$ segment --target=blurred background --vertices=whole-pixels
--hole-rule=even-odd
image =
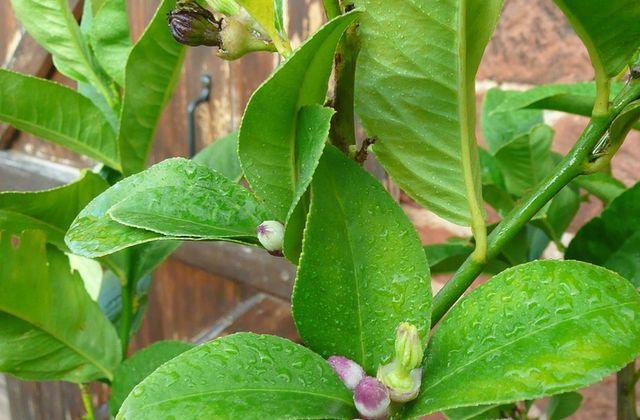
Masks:
[[[297,340],[288,301],[295,274],[292,266],[259,250],[227,244],[185,244],[154,273],[147,313],[130,351],[162,339],[178,339],[200,342],[237,331],[251,331],[278,335]],[[478,110],[486,90],[498,86],[513,89],[524,89],[539,84],[592,80],[593,74],[586,50],[551,0],[506,0],[501,21],[487,50],[478,74]],[[237,128],[249,97],[279,63],[275,54],[255,53],[233,62],[217,59],[214,49],[201,47],[189,49],[178,87],[159,124],[150,164],[174,156],[188,156],[187,105],[200,95],[202,74],[211,75],[211,98],[195,110],[195,138],[197,150]],[[34,190],[53,186],[74,179],[79,168],[92,167],[95,163],[62,148],[0,124],[0,190]],[[75,385],[29,383],[0,377],[0,420],[78,419],[84,411]],[[27,35],[16,20],[9,1],[0,1],[0,64],[6,68],[71,85],[75,84],[57,72],[52,65],[51,57]],[[450,236],[469,236],[469,231],[446,222],[418,206],[385,180],[391,192],[400,202],[418,230],[424,244],[442,242]],[[285,0],[289,32],[294,48],[325,21],[321,0]],[[612,419],[615,412],[615,379],[609,378],[603,383],[582,391],[585,401],[575,419]],[[613,161],[613,175],[629,186],[636,182],[640,173],[640,133],[633,132]],[[547,111],[544,118],[556,131],[553,149],[561,153],[568,151],[586,123],[585,118]],[[128,5],[133,37],[138,38],[157,7],[158,0],[129,0]],[[583,202],[580,213],[568,231],[573,232],[601,211],[600,201]],[[71,0],[79,17],[83,0]],[[553,248],[545,254],[553,258]],[[98,392],[96,398],[106,398]],[[437,283],[447,278],[436,278]]]

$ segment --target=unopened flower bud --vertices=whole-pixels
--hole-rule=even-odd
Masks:
[[[341,356],[332,356],[327,359],[328,362],[336,372],[342,381],[350,390],[354,390],[362,379],[365,377],[365,373],[362,367],[357,363],[351,360]]]
[[[180,43],[191,46],[198,46],[202,45],[211,46],[220,46],[220,34],[221,26],[212,13],[206,9],[201,7],[196,1],[182,0],[177,3],[175,7],[167,16],[167,20],[173,37]]]
[[[379,366],[377,373],[377,378],[385,384],[390,389],[391,400],[398,402],[405,402],[414,399],[417,395],[420,389],[422,374],[422,369],[420,368],[424,354],[423,347],[417,328],[409,323],[401,323],[397,330],[395,346],[395,357],[392,362],[387,365]]]
[[[386,419],[389,414],[389,409],[390,403],[389,392],[386,386],[375,378],[369,377],[365,377],[359,383],[354,392],[354,402],[357,410],[364,420],[381,420]]]
[[[277,221],[265,221],[256,228],[256,232],[258,239],[264,248],[273,255],[282,256],[283,243],[284,237],[284,225]]]

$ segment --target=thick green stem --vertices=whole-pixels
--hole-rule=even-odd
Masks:
[[[617,384],[616,388],[617,394],[617,420],[637,420],[635,389],[635,360],[622,369],[617,375]]]
[[[348,154],[350,146],[355,145],[355,128],[354,91],[356,63],[359,47],[355,26],[351,26],[342,38],[337,49],[335,61],[335,94],[332,102],[336,113],[333,118],[330,133],[330,138],[333,145],[340,149],[343,153]]]
[[[606,115],[609,109],[610,84],[610,78],[605,74],[601,74],[598,72],[600,74],[596,74],[596,99],[595,101],[592,115],[595,117],[598,117]]]
[[[323,0],[323,4],[328,21],[338,16],[342,13],[339,0]]]
[[[122,347],[122,358],[126,360],[129,343],[131,326],[133,317],[133,291],[134,283],[130,278],[126,285],[122,285],[121,294],[122,307],[120,321],[120,329],[119,334]]]
[[[487,260],[495,258],[503,248],[529,221],[533,216],[565,186],[577,176],[583,173],[584,167],[592,157],[591,153],[595,146],[606,133],[612,122],[625,106],[640,96],[640,81],[634,81],[627,86],[614,102],[609,112],[601,118],[592,118],[573,148],[557,166],[551,174],[528,195],[504,218],[492,232],[488,239]],[[455,303],[481,273],[486,264],[469,257],[461,266],[451,279],[435,297],[433,303],[432,325],[436,324]]]
[[[86,413],[84,419],[89,420],[95,420],[94,410],[89,389],[87,384],[79,384],[79,388],[81,393],[83,403]]]

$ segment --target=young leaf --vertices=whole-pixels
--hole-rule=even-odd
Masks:
[[[189,343],[178,341],[161,341],[152,344],[139,351],[119,365],[114,374],[111,396],[109,400],[109,407],[114,417],[133,388],[163,364],[194,347],[194,345]]]
[[[421,394],[407,410],[406,418],[415,418],[445,409],[475,405],[496,404],[535,398],[574,390],[594,383],[624,366],[640,353],[640,326],[636,321],[640,315],[640,296],[627,280],[606,269],[581,262],[548,260],[528,263],[502,272],[463,298],[449,313],[433,335],[427,349]]]
[[[443,2],[438,0],[359,0],[355,3],[365,9],[359,30],[362,47],[358,61],[356,83],[356,109],[368,134],[378,138],[373,148],[378,159],[398,185],[417,201],[452,222],[466,226],[473,225],[475,238],[480,242],[484,235],[483,205],[475,133],[475,75],[483,53],[497,22],[503,0],[459,0]]]
[[[528,133],[516,137],[496,151],[495,158],[504,177],[507,191],[519,197],[534,187],[550,173],[555,165],[550,150],[554,133],[553,129],[546,125],[542,124],[533,127]]]
[[[80,177],[72,183],[59,187],[47,190],[32,192],[0,192],[0,210],[18,213],[33,220],[36,224],[30,229],[41,229],[40,224],[47,226],[46,231],[63,236],[79,212],[95,197],[107,189],[109,185],[98,175],[88,171],[83,171]],[[12,232],[18,233],[22,230],[16,230],[14,226],[5,226]]]
[[[0,253],[3,257],[3,262],[0,266],[0,364],[0,371],[11,374],[26,380],[62,380],[80,383],[98,379],[112,379],[114,370],[121,360],[120,343],[115,331],[98,306],[88,295],[78,274],[71,271],[67,257],[57,249],[46,245],[46,238],[43,232],[28,230],[19,235],[13,235],[0,231]]]
[[[0,120],[9,124],[16,128],[57,144],[101,162],[115,169],[119,169],[118,152],[115,133],[99,109],[87,98],[69,88],[50,81],[0,69]]]
[[[283,30],[283,25],[278,30],[278,22],[282,20],[281,10],[278,12],[276,8],[276,0],[237,0],[237,3],[244,7],[271,39],[279,53],[286,57],[291,53],[291,47],[288,39]]]
[[[605,3],[595,0],[554,0],[563,12],[586,47],[596,72],[596,79],[601,76],[611,78],[617,75],[629,61],[633,55],[640,47],[640,27],[637,23],[640,19],[640,3],[636,0],[610,0]]]
[[[551,201],[548,205],[543,208],[532,220],[532,224],[538,227],[552,240],[557,244],[561,243],[562,236],[569,225],[576,215],[580,207],[580,197],[578,191],[570,185],[561,190]]]
[[[238,139],[238,132],[236,131],[216,140],[197,153],[193,160],[198,163],[218,172],[234,182],[238,182],[242,176],[242,171],[237,153]]]
[[[640,248],[640,182],[614,199],[599,217],[594,218],[580,229],[566,251],[565,258],[585,261],[606,267],[619,273],[637,287],[640,287],[640,260],[638,252]]]
[[[606,205],[626,190],[625,184],[608,174],[601,172],[597,172],[596,174],[581,176],[575,179],[576,184],[601,200]]]
[[[518,95],[519,92],[505,91],[494,87],[485,93],[482,106],[481,119],[481,127],[483,136],[491,153],[494,154],[501,148],[515,138],[528,133],[533,127],[543,123],[543,113],[539,110],[512,110],[509,112],[497,112],[496,109],[513,97]]]
[[[384,361],[394,353],[395,330],[401,322],[409,322],[417,326],[424,340],[429,329],[431,302],[430,279],[427,262],[415,230],[401,209],[378,182],[355,163],[332,147],[327,147],[312,182],[311,203],[300,262],[292,299],[294,318],[301,337],[310,348],[324,356],[341,355],[358,362],[370,375]]]
[[[78,216],[67,233],[66,240],[71,250],[77,254],[89,257],[103,256],[131,246],[157,240],[178,239],[215,239],[226,238],[256,242],[255,229],[267,216],[248,191],[219,174],[192,161],[180,158],[173,158],[160,163],[141,173],[131,176],[116,184],[92,201]]]
[[[106,73],[122,87],[125,83],[125,67],[131,48],[131,37],[129,27],[129,22],[125,0],[106,0],[98,8],[92,23],[89,38],[96,58]]]
[[[577,392],[570,392],[556,395],[550,398],[546,411],[547,420],[562,420],[574,414],[579,408],[583,398],[581,394]]]
[[[163,0],[143,35],[132,49],[126,65],[124,86],[125,90],[118,135],[121,165],[126,176],[144,169],[159,118],[164,107],[173,92],[179,76],[186,48],[174,40],[166,25],[166,16],[176,2],[171,0]]]
[[[103,82],[93,65],[90,51],[81,33],[68,1],[64,0],[10,0],[16,15],[29,34],[41,45],[52,54],[55,66],[60,72],[69,77],[80,82],[89,83],[95,86],[102,86]],[[33,97],[27,96],[33,102]],[[50,97],[60,99],[54,96]]]
[[[329,22],[299,48],[253,95],[246,108],[239,133],[239,157],[246,178],[255,193],[264,203],[272,215],[272,220],[285,221],[295,195],[297,182],[296,149],[296,138],[299,109],[309,105],[321,104],[325,101],[328,79],[330,75],[336,46],[344,30],[359,16],[359,12],[351,12]]]
[[[279,337],[240,333],[212,341],[185,352],[161,366],[137,386],[125,401],[117,417],[118,420],[166,418],[190,418],[195,413],[206,413],[207,417],[232,419],[267,418],[290,419],[313,418],[349,419],[356,417],[351,393],[340,381],[327,362],[309,350]]]

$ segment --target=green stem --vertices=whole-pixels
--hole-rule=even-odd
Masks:
[[[330,20],[342,14],[342,13],[339,0],[323,0],[323,4],[328,20]]]
[[[356,63],[359,47],[355,25],[352,25],[346,32],[339,43],[336,54],[335,63],[335,91],[333,101],[333,106],[336,112],[332,120],[330,134],[330,138],[333,145],[340,149],[343,153],[348,154],[350,146],[355,144],[355,122],[354,99],[354,91]]]
[[[87,384],[78,384],[81,394],[83,403],[86,413],[84,419],[89,420],[95,420],[93,405],[91,400],[91,396]]]
[[[635,389],[635,361],[626,366],[620,371],[617,374],[617,382],[616,386],[617,400],[617,420],[637,420]]]
[[[594,105],[593,111],[592,113],[593,117],[598,117],[606,115],[609,110],[610,82],[610,78],[605,74],[600,74],[600,72],[597,72],[595,80],[596,84],[596,99]]]
[[[122,285],[121,294],[122,308],[120,322],[120,329],[119,334],[122,347],[122,354],[123,360],[126,359],[129,344],[133,313],[133,282],[130,278],[126,285]]]
[[[609,112],[601,118],[592,118],[572,149],[557,166],[551,174],[528,195],[501,221],[488,238],[487,261],[496,257],[507,243],[526,225],[533,216],[564,187],[577,176],[583,173],[585,165],[589,162],[594,147],[606,133],[612,122],[625,106],[640,96],[640,81],[634,81],[627,86],[614,102]],[[435,297],[433,303],[432,325],[436,324],[455,303],[481,273],[486,264],[471,257],[464,262],[451,279]]]

